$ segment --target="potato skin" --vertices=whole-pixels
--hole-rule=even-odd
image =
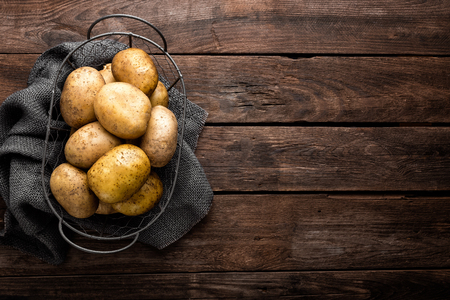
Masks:
[[[98,120],[107,131],[120,138],[125,139],[135,139],[143,135],[147,128],[151,113],[151,103],[147,96],[140,90],[131,84],[122,82],[113,82],[105,85],[101,88],[96,97],[94,103],[94,108],[95,114]]]
[[[105,85],[105,81],[99,71],[91,67],[80,67],[69,74],[64,84],[60,100],[60,106],[61,114],[65,122],[72,127],[77,128],[96,120],[93,106],[94,100],[101,87]]]
[[[146,94],[151,94],[156,87],[158,82],[158,72],[152,59],[144,50],[137,48],[128,48],[117,53],[113,58],[111,65],[112,74],[117,81],[130,83],[138,88]]]
[[[99,200],[89,188],[87,180],[87,176],[85,172],[67,163],[63,163],[54,169],[50,178],[50,188],[53,195],[63,208],[72,216],[78,218],[87,218],[93,215],[97,209],[99,204]]]
[[[169,101],[169,97],[167,89],[161,81],[159,81],[157,87],[149,97],[149,98],[153,108],[154,107],[158,105],[161,105],[165,107],[168,107]]]
[[[159,177],[155,171],[151,171],[151,172],[147,180],[141,188],[127,200],[111,204],[114,210],[125,215],[130,216],[135,216],[143,214],[147,212],[153,208],[157,204],[161,198],[163,193],[163,185]]]
[[[88,184],[92,191],[96,194],[100,201],[111,204],[117,202],[123,201],[127,199],[140,189],[147,179],[150,173],[151,169],[150,161],[144,152],[139,147],[129,144],[123,144],[113,148],[97,160],[87,173]]]
[[[98,214],[104,215],[108,215],[112,214],[117,213],[116,209],[115,211],[111,204],[105,203],[103,201],[99,201],[99,204],[97,209],[95,213]]]
[[[104,65],[103,69],[99,71],[101,75],[102,75],[104,79],[106,84],[108,83],[115,82],[116,82],[115,78],[114,77],[111,70],[111,63],[107,63],[109,64]]]
[[[67,161],[77,167],[84,169],[88,169],[104,154],[116,146],[122,144],[122,140],[113,135],[104,129],[98,121],[96,121],[85,125],[72,134],[66,143],[64,152]]]
[[[161,106],[155,106],[152,110],[151,116],[146,133],[142,136],[140,147],[146,153],[150,160],[152,167],[163,167],[170,161],[176,151],[178,131],[178,123],[176,117],[168,108]]]

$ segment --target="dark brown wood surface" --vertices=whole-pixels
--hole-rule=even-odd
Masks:
[[[210,214],[182,239],[162,251],[138,243],[131,248],[113,256],[88,254],[75,249],[70,250],[65,264],[55,267],[25,256],[13,249],[1,249],[5,259],[0,260],[0,275],[7,277],[18,275],[38,276],[55,275],[62,276],[86,274],[136,274],[154,272],[158,273],[217,272],[285,271],[370,270],[440,269],[450,267],[450,263],[447,256],[448,246],[441,241],[450,238],[450,197],[397,194],[376,195],[372,194],[268,194],[239,195],[216,195]],[[73,240],[84,246],[96,249],[112,249],[125,243],[102,245],[89,239],[75,236]]]
[[[84,1],[29,1],[25,3],[16,0],[2,2],[2,12],[4,16],[0,29],[4,34],[4,42],[0,47],[0,53],[39,53],[62,42],[85,39],[87,30],[91,23],[98,18],[111,13],[127,13],[146,19],[159,27],[166,37],[172,53],[240,53],[339,54],[394,54],[449,55],[450,43],[448,36],[450,3],[444,0],[416,1],[377,0],[373,1],[342,0],[338,2],[325,0],[306,1],[290,0],[281,2],[275,1],[249,1],[235,0],[230,1],[184,0],[176,2],[168,1],[151,2],[147,1],[136,1],[132,3],[116,0]],[[125,31],[137,25],[132,22],[118,22],[112,21],[99,28],[98,32]],[[144,30],[140,27],[134,31]]]
[[[0,283],[4,286],[15,287],[5,292],[5,298],[12,294],[16,297],[33,298],[37,295],[46,295],[50,298],[82,298],[88,294],[96,298],[104,298],[106,289],[111,295],[120,295],[119,299],[275,299],[373,299],[445,299],[448,295],[448,270],[409,270],[407,271],[354,271],[340,272],[336,271],[322,272],[298,272],[294,271],[280,272],[232,272],[151,274],[115,275],[108,276],[94,275],[65,277],[57,276],[21,277],[0,277]],[[24,290],[23,286],[29,287]]]
[[[3,34],[0,46],[0,105],[11,94],[26,87],[29,72],[38,56],[50,47],[66,41],[83,41],[90,24],[99,17],[114,13],[132,14],[154,23],[167,37],[168,49],[183,73],[189,99],[208,111],[209,115],[195,152],[215,193],[212,207],[208,215],[180,240],[161,251],[139,243],[115,255],[93,255],[70,247],[65,263],[53,266],[12,248],[0,246],[0,299],[69,298],[122,299],[280,299],[447,299],[450,294],[450,53],[450,2],[441,0],[419,1],[368,0],[314,1],[197,1],[0,1],[0,29]],[[118,19],[100,24],[93,32],[130,31],[145,35],[152,33],[133,21]],[[125,245],[128,240],[106,245],[80,236],[73,236],[74,241],[89,248],[111,249]],[[4,226],[5,203],[0,200],[0,229]]]
[[[450,96],[448,71],[450,67],[450,59],[446,57],[359,57],[319,56],[295,59],[284,56],[249,56],[173,55],[185,78],[188,98],[209,112],[207,123],[281,123],[324,122],[355,123],[373,122],[382,123],[443,123],[450,121],[450,108],[447,103]],[[39,54],[0,54],[1,78],[3,83],[0,104],[8,96],[14,92],[25,87],[30,70]]]

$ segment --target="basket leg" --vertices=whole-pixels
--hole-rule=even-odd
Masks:
[[[119,252],[124,250],[132,246],[137,240],[139,236],[139,233],[136,233],[134,238],[133,239],[129,244],[124,247],[118,249],[105,251],[88,249],[77,244],[70,240],[65,234],[63,230],[62,218],[61,220],[60,218],[58,228],[62,237],[63,237],[65,241],[69,243],[72,246],[77,249],[88,253],[101,254],[110,254]]]

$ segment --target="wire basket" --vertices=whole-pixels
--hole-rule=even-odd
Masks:
[[[80,250],[91,253],[115,253],[131,247],[138,239],[140,233],[151,225],[163,214],[171,199],[175,188],[180,163],[185,123],[186,107],[186,96],[185,87],[182,75],[173,58],[168,54],[166,41],[162,33],[152,24],[138,17],[120,14],[104,16],[96,21],[88,28],[87,40],[83,41],[66,56],[56,73],[49,110],[49,115],[42,161],[42,182],[45,198],[50,208],[59,220],[59,230],[63,238],[71,245]],[[48,178],[48,170],[56,168],[60,164],[65,162],[63,147],[57,147],[55,142],[66,144],[70,134],[70,127],[59,128],[51,125],[57,121],[64,122],[59,111],[59,96],[58,89],[61,89],[60,83],[64,81],[70,72],[77,68],[84,66],[89,66],[100,70],[104,64],[111,61],[114,54],[129,47],[140,48],[151,56],[158,70],[159,80],[165,84],[169,94],[169,108],[174,112],[178,122],[178,139],[176,151],[172,159],[164,168],[152,168],[159,176],[163,184],[164,192],[158,204],[148,212],[142,215],[130,217],[121,214],[103,215],[97,214],[85,219],[78,219],[70,216],[54,198],[49,187]],[[92,30],[99,22],[110,18],[124,18],[136,20],[155,31],[162,41],[162,46],[150,39],[131,32],[108,32],[91,37]],[[85,248],[71,241],[64,232],[63,225],[67,228],[76,233],[95,240],[110,241],[125,239],[131,239],[130,243],[119,249],[102,251]],[[50,154],[55,155],[55,151],[59,151],[56,155],[56,161],[50,161]]]

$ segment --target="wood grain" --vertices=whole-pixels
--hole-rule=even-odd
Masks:
[[[27,87],[27,83],[28,77],[33,66],[35,62],[39,55],[10,55],[0,54],[0,68],[3,72],[0,72],[0,80],[2,83],[0,87],[0,106],[4,101],[5,99],[15,92],[16,92]]]
[[[449,270],[426,270],[424,271],[387,271],[365,272],[358,271],[342,272],[298,272],[294,271],[284,272],[277,272],[201,273],[149,274],[63,277],[55,276],[33,277],[8,277],[0,278],[0,298],[7,299],[11,297],[31,297],[35,299],[78,299],[87,297],[91,298],[112,299],[254,299],[386,299],[422,299],[426,300],[439,299],[444,299],[448,294],[450,287],[448,280]]]
[[[8,246],[0,246],[0,299],[69,299],[73,298],[144,299],[447,299],[450,292],[450,171],[450,105],[450,0],[355,0],[215,1],[201,0],[155,1],[82,0],[0,1],[2,42],[0,46],[0,104],[11,94],[26,87],[28,75],[36,58],[47,49],[63,42],[85,40],[88,27],[94,20],[112,13],[132,14],[152,22],[165,34],[170,52],[184,75],[189,99],[210,112],[206,126],[200,137],[196,153],[215,192],[210,213],[181,239],[161,251],[140,243],[115,255],[93,255],[70,247],[63,265],[53,266]],[[98,24],[92,34],[115,31],[132,31],[160,42],[160,38],[148,27],[128,19],[113,19]],[[78,236],[70,236],[76,243],[94,249],[118,249],[129,241],[106,244]],[[4,230],[5,205],[0,196],[0,231]]]
[[[446,127],[338,127],[264,126],[211,126],[204,128],[199,140],[196,154],[206,173],[208,180],[215,191],[391,191],[450,190],[449,170],[450,166],[450,130]]]
[[[210,213],[186,235],[181,239],[163,250],[158,250],[138,242],[128,250],[112,255],[93,255],[71,248],[64,264],[54,267],[13,249],[1,246],[0,277],[17,276],[128,274],[187,272],[244,272],[291,271],[371,270],[449,268],[448,251],[450,244],[450,198],[446,197],[408,195],[404,194],[357,195],[347,194],[295,194],[291,195],[275,194],[248,195],[239,194],[235,195],[215,195]],[[97,241],[79,237],[72,237],[77,243],[92,249],[111,248],[121,245],[116,243],[107,248]]]
[[[294,59],[277,56],[195,56],[175,55],[174,58],[181,69],[186,84],[188,98],[203,108],[209,113],[207,124],[240,123],[298,123],[302,122],[391,123],[405,122],[424,123],[441,123],[450,122],[450,107],[447,102],[450,97],[450,58],[446,57],[321,57]],[[25,87],[31,69],[38,55],[0,54],[0,79],[3,83],[0,87],[0,104],[12,93]]]
[[[185,78],[189,99],[207,110],[209,114],[208,122],[213,123],[237,122],[241,123],[276,122],[282,123],[303,122],[448,122],[450,114],[448,102],[450,98],[450,58],[388,57],[322,57],[291,59],[286,57],[234,56],[176,56]]]
[[[200,136],[196,154],[214,191],[307,191],[323,191],[328,192],[345,191],[450,191],[450,130],[446,127],[356,127],[244,126],[206,126]]]
[[[175,53],[281,53],[396,54],[448,55],[450,47],[449,31],[450,23],[450,5],[448,1],[437,0],[421,1],[397,1],[391,0],[361,1],[345,0],[336,2],[327,0],[307,1],[293,0],[278,2],[260,0],[251,2],[242,0],[225,1],[187,0],[178,1],[176,5],[166,1],[139,1],[127,2],[114,0],[90,1],[15,1],[2,2],[0,30],[3,34],[3,42],[0,46],[0,53],[41,53],[46,49],[62,42],[85,40],[88,27],[93,21],[103,16],[114,13],[124,13],[141,17],[155,24],[166,36],[170,52]],[[131,31],[142,34],[142,26],[125,21],[116,20],[100,26],[95,34],[114,31]]]

